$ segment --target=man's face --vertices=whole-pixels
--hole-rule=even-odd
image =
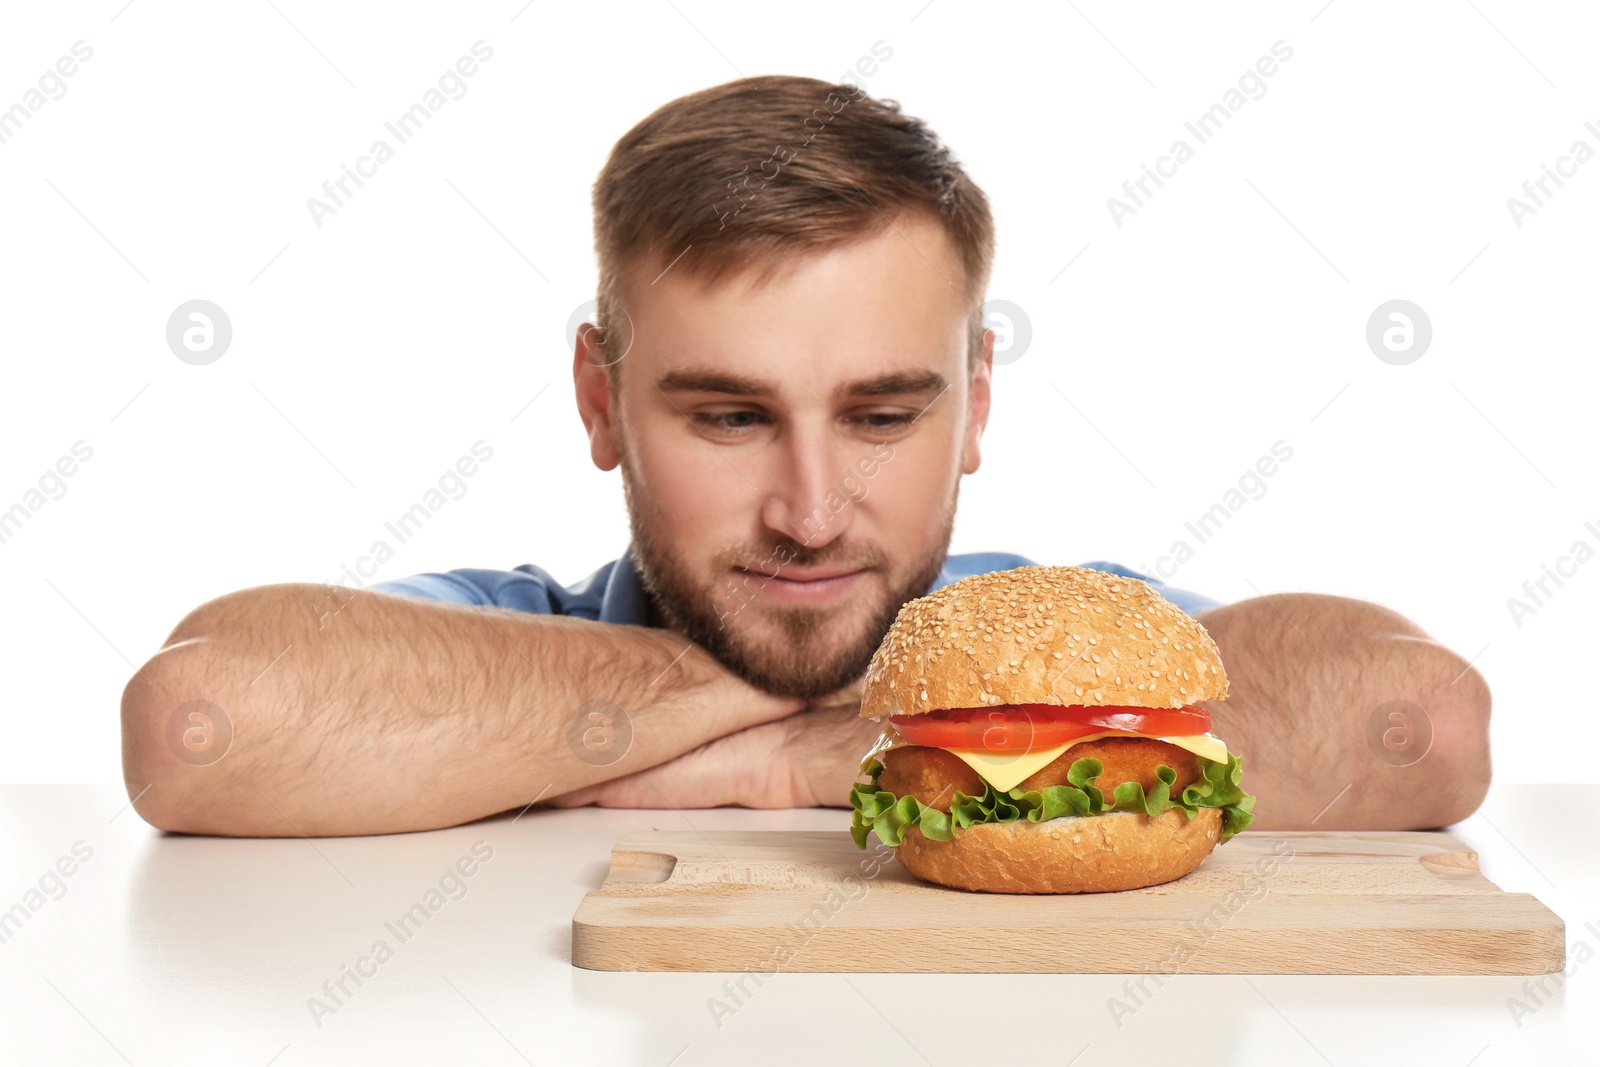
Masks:
[[[882,233],[848,246],[797,258],[759,287],[745,274],[708,286],[684,274],[638,279],[629,287],[626,319],[601,346],[591,331],[580,331],[574,366],[579,403],[598,467],[621,466],[637,565],[662,617],[750,682],[770,692],[814,699],[859,678],[902,602],[927,592],[947,555],[960,475],[976,470],[989,401],[989,344],[975,378],[967,374],[967,316],[959,261],[937,222],[910,215]],[[613,390],[603,365],[625,347]]]

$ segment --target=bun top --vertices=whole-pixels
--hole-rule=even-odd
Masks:
[[[904,604],[866,670],[860,715],[870,719],[948,709],[1023,703],[1177,707],[1227,696],[1227,680],[1216,645],[1204,628],[1143,581],[1073,566],[1028,566],[964,578]]]

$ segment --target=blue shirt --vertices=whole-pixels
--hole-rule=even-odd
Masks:
[[[566,615],[602,622],[639,625],[650,625],[647,601],[629,546],[618,559],[608,563],[572,586],[563,586],[544,569],[527,563],[509,571],[478,569],[458,569],[440,573],[427,573],[375,583],[369,589],[465,605],[492,606],[536,613]],[[987,552],[949,555],[930,591],[971,575],[1029,565],[1034,562],[1017,554]],[[1147,581],[1154,589],[1192,617],[1221,604],[1204,595],[1168,586],[1162,581],[1112,562],[1094,561],[1081,566]]]

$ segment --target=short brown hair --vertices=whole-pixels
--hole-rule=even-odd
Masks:
[[[592,190],[598,265],[597,326],[614,322],[627,270],[638,264],[687,272],[709,284],[728,274],[752,270],[765,279],[795,253],[823,250],[876,234],[900,213],[920,211],[941,222],[962,263],[964,296],[971,310],[968,365],[976,369],[984,328],[982,309],[994,251],[993,221],[986,196],[924,122],[901,112],[897,101],[874,99],[858,86],[777,75],[736,80],[673,100],[642,120],[616,143]]]

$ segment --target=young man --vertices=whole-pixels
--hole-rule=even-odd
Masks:
[[[576,398],[597,467],[621,469],[633,536],[628,552],[569,589],[537,567],[420,575],[361,590],[290,583],[235,592],[196,608],[128,684],[122,704],[126,783],[141,816],[167,830],[240,835],[359,834],[438,828],[538,802],[653,807],[841,805],[879,725],[858,718],[857,682],[900,604],[961,576],[1031,562],[1010,554],[947,555],[960,477],[977,470],[990,401],[993,336],[981,319],[994,235],[986,199],[926,126],[857,89],[797,77],[741,79],[667,104],[618,141],[594,188],[601,326],[581,330],[572,360]],[[1261,828],[1423,828],[1468,816],[1487,791],[1489,693],[1477,671],[1405,619],[1372,603],[1301,593],[1227,604],[1152,582],[1218,641],[1233,687],[1213,712],[1217,730],[1244,758]],[[199,699],[222,709],[236,739],[222,760],[180,759],[169,730],[179,707]],[[1391,759],[1369,739],[1374,714],[1392,701],[1407,701],[1430,734],[1423,759]]]

